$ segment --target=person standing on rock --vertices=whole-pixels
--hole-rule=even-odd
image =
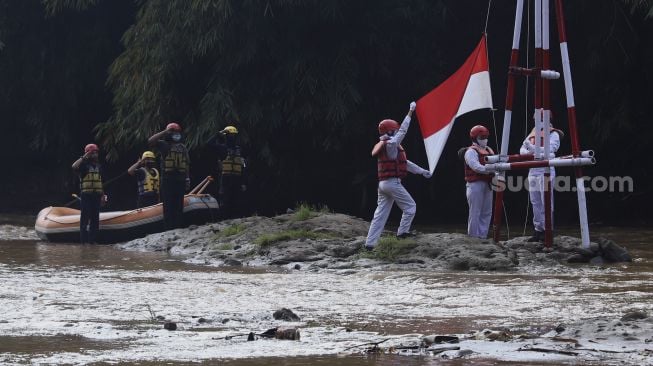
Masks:
[[[540,242],[544,241],[545,222],[545,210],[544,199],[545,187],[544,175],[547,168],[530,168],[528,177],[529,198],[532,206],[533,216],[534,234],[526,241],[533,242]],[[550,150],[548,159],[553,159],[560,146],[560,142],[564,134],[561,130],[554,128],[551,124],[549,139],[549,146]],[[533,128],[529,135],[525,139],[520,149],[520,154],[535,154],[535,128]],[[550,167],[551,188],[555,179],[555,167]],[[551,189],[551,218],[553,218],[554,204],[554,193]],[[542,139],[539,143],[543,150],[544,143]]]
[[[492,190],[490,186],[494,171],[490,165],[486,165],[485,156],[494,154],[493,150],[487,146],[489,134],[489,130],[485,127],[481,125],[476,125],[471,129],[469,134],[472,144],[466,150],[464,154],[464,167],[466,186],[466,195],[469,208],[468,223],[468,228],[467,232],[469,236],[483,239],[487,239],[492,213]]]
[[[190,161],[187,146],[182,142],[182,129],[178,123],[172,122],[166,126],[166,129],[150,137],[148,140],[149,145],[157,148],[161,155],[161,190],[162,198],[165,229],[169,230],[182,227],[183,221],[184,193],[188,190],[190,185],[189,170],[189,163]]]
[[[207,143],[217,151],[218,158],[219,182],[219,188],[218,197],[220,201],[220,217],[223,219],[241,217],[245,211],[245,193],[247,189],[247,164],[241,147],[238,140],[239,132],[235,126],[229,125],[222,130]]]
[[[416,212],[416,203],[400,181],[409,173],[420,174],[426,178],[431,178],[431,172],[420,167],[407,159],[406,153],[401,144],[410,125],[412,115],[416,106],[416,102],[411,102],[409,110],[401,125],[390,119],[385,119],[378,124],[379,141],[372,150],[372,156],[377,158],[378,192],[377,207],[370,225],[364,248],[370,250],[374,249],[381,235],[395,201],[402,211],[402,216],[397,233],[397,238],[403,238],[413,235],[409,231]]]
[[[154,153],[151,151],[145,151],[140,159],[127,170],[128,174],[136,177],[138,185],[138,196],[137,207],[140,208],[154,205],[159,202],[159,182],[160,178],[159,173],[155,166],[156,162]]]
[[[101,164],[99,162],[99,149],[97,145],[92,143],[85,145],[84,154],[72,164],[72,169],[79,174],[80,182],[80,204],[81,208],[80,217],[80,243],[96,243],[99,229],[99,214],[102,203],[106,201],[107,197],[104,193]]]

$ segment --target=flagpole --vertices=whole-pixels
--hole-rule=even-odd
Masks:
[[[567,105],[567,113],[569,124],[570,136],[572,147],[572,153],[575,158],[580,155],[580,147],[579,138],[577,130],[575,105],[568,49],[567,39],[563,9],[562,0],[556,0],[555,6],[562,61],[565,90]],[[582,244],[583,248],[589,248],[590,243],[584,181],[581,167],[575,167],[576,184],[576,188],[579,210],[580,225]]]
[[[544,159],[548,159],[548,155],[544,157],[543,124],[543,82],[542,78],[536,78],[535,82],[534,99],[534,135],[535,161],[540,161]],[[542,0],[535,0],[534,14],[535,24],[535,69],[543,69],[543,45],[542,12]],[[535,186],[531,186],[531,181],[529,178],[529,195],[533,194],[532,190],[546,190],[546,176],[543,176],[542,188],[539,185],[539,177],[533,176]],[[545,208],[545,226],[544,231],[546,242],[546,205]],[[535,216],[536,207],[533,204],[533,215]],[[546,199],[545,192],[542,192],[544,199]]]
[[[551,168],[546,166],[544,177],[544,196],[545,218],[545,238],[544,242],[546,248],[551,248],[553,241],[553,233],[552,229],[553,217],[552,200],[553,192],[551,186]],[[550,158],[550,79],[542,79],[542,98],[544,113],[543,112],[544,124],[543,134],[544,148],[544,156],[546,160]],[[550,69],[550,52],[549,41],[550,33],[549,0],[542,0],[542,66],[544,70]]]
[[[509,139],[513,106],[515,82],[516,75],[512,73],[508,74],[507,88],[502,136],[500,151],[500,155],[504,156],[508,155]],[[516,8],[512,47],[510,61],[510,67],[516,67],[518,63],[520,38],[523,13],[523,0],[517,0]],[[504,189],[498,189],[496,192],[494,213],[493,238],[495,242],[500,242],[500,234],[503,212],[503,201]],[[505,172],[500,172],[496,174],[496,178],[502,182],[505,182]]]

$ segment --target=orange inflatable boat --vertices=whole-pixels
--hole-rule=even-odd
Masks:
[[[153,233],[164,231],[163,214],[163,207],[160,203],[155,205],[134,210],[105,212],[100,212],[99,231],[97,237],[98,243],[113,243],[130,240]],[[52,242],[79,242],[80,238],[79,230],[80,214],[79,210],[66,207],[51,207],[43,208],[38,214],[35,224],[35,231],[41,239]],[[184,197],[184,206],[183,213],[185,225],[198,224],[203,224],[217,219],[219,206],[217,200],[209,194],[196,193],[203,191],[209,181],[205,180],[206,184],[200,188],[196,188]]]

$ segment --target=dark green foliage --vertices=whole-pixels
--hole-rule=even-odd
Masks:
[[[420,78],[409,72],[415,65],[414,58],[423,52],[431,62],[438,58],[437,37],[416,48],[418,29],[436,34],[440,25],[432,22],[433,15],[438,17],[439,2],[423,1],[287,1],[172,0],[144,2],[136,22],[124,35],[125,52],[112,63],[109,84],[114,92],[115,114],[111,120],[99,126],[100,136],[115,148],[128,147],[138,143],[171,120],[180,120],[184,126],[191,146],[202,145],[212,133],[229,123],[236,123],[246,134],[247,139],[256,143],[257,159],[272,167],[281,165],[284,151],[297,152],[308,149],[331,152],[343,149],[348,136],[356,136],[371,130],[366,115],[380,103],[391,103],[398,99],[405,105],[414,96],[406,86]],[[405,70],[403,77],[396,78],[397,70]]]
[[[29,192],[36,197],[47,187],[67,195],[74,191],[69,166],[86,142],[98,141],[117,176],[141,152],[148,137],[174,119],[182,124],[192,153],[194,179],[200,179],[215,166],[215,156],[204,147],[207,140],[226,124],[235,124],[241,132],[241,142],[249,151],[251,209],[264,213],[282,210],[299,201],[326,204],[333,209],[370,217],[375,197],[375,163],[368,154],[376,139],[376,124],[383,118],[401,119],[410,101],[420,97],[455,71],[477,42],[485,24],[487,2],[445,0],[0,0],[0,124],[4,131],[3,153],[12,157],[9,175],[16,179],[0,188],[10,195]],[[636,197],[651,197],[650,174],[639,167],[647,165],[645,148],[653,131],[648,105],[653,98],[653,0],[578,0],[565,2],[582,147],[597,149],[600,165],[587,171],[591,174],[636,175]],[[467,142],[466,129],[480,121],[490,125],[488,112],[475,112],[459,120],[432,181],[406,180],[419,205],[419,211],[430,223],[463,217],[466,210],[461,166],[454,152]],[[512,33],[514,2],[494,2],[488,29],[495,106],[501,110],[505,94],[505,71]],[[412,161],[426,165],[419,128],[415,122],[404,142]],[[590,197],[590,205],[605,201],[598,214],[624,201],[620,213],[638,205],[622,195]],[[553,83],[555,115],[564,116],[563,88]],[[26,185],[36,174],[25,165],[49,177],[42,182]],[[511,138],[518,143],[524,133],[516,127]],[[557,43],[555,34],[551,45],[557,58]],[[563,152],[569,152],[569,139],[563,141]]]

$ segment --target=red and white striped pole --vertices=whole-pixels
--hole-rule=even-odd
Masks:
[[[562,61],[563,72],[567,105],[567,111],[572,149],[572,153],[574,157],[579,156],[581,152],[577,127],[575,105],[568,48],[562,0],[556,0],[556,14]],[[576,183],[576,187],[579,210],[580,225],[582,244],[583,248],[588,248],[590,243],[586,202],[584,181],[581,167],[575,167]]]
[[[499,155],[490,155],[485,157],[485,162],[490,164],[499,163],[510,163],[515,162],[530,161],[534,160],[534,154],[514,154],[512,155],[503,156]],[[579,157],[586,158],[593,158],[595,154],[593,150],[589,150],[581,152]],[[573,155],[568,155],[559,157],[558,159],[566,159],[573,158]]]
[[[504,119],[500,151],[500,155],[506,156],[508,154],[509,140],[511,125],[511,119],[513,106],[515,83],[516,75],[509,73],[508,75]],[[523,0],[517,0],[514,26],[512,47],[510,59],[510,67],[517,67],[519,54],[519,49],[523,12]],[[503,190],[496,191],[493,230],[493,238],[495,242],[500,242],[500,234],[503,212]],[[505,182],[505,173],[501,172],[496,174],[496,178]]]
[[[544,177],[544,196],[545,218],[545,239],[544,241],[546,249],[552,247],[553,238],[552,223],[553,219],[552,200],[553,193],[551,187],[551,168],[546,167]],[[544,159],[550,159],[550,79],[542,79],[542,98],[544,111],[543,116],[544,120],[543,125]],[[543,49],[542,54],[542,68],[546,70],[550,69],[550,52],[549,41],[550,37],[549,16],[549,0],[542,0],[542,33],[543,37],[542,42]]]
[[[548,160],[546,159],[527,161],[500,163],[494,164],[494,169],[501,171],[514,170],[549,167],[577,167],[582,166],[593,165],[597,162],[594,157],[574,157],[570,158],[557,158]]]
[[[535,78],[534,95],[534,107],[535,111],[534,115],[535,131],[535,139],[534,143],[535,149],[535,159],[538,160],[543,159],[542,142],[542,78]],[[542,53],[542,0],[535,0],[534,14],[535,32],[535,69],[542,69],[542,64],[543,60]]]
[[[534,115],[535,139],[535,160],[549,159],[548,151],[546,151],[548,137],[545,132],[544,113],[545,108],[544,103],[546,93],[544,89],[545,80],[541,78],[535,79],[534,106],[535,111]],[[535,69],[544,69],[544,44],[547,33],[545,32],[544,9],[544,0],[535,0],[535,8],[534,12],[535,24]],[[545,247],[550,247],[552,240],[550,230],[547,230],[547,224],[550,225],[548,218],[546,203],[550,201],[550,197],[547,193],[548,189],[547,184],[550,177],[550,172],[546,172],[543,178],[544,182],[542,189],[544,190],[545,222]]]

